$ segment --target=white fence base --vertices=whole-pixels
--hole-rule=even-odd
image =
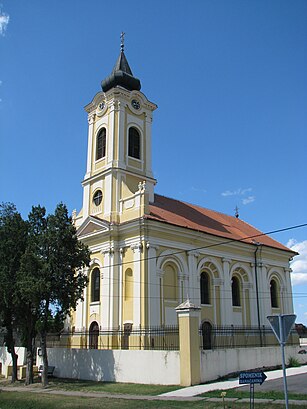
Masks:
[[[201,381],[202,383],[217,379],[231,373],[265,367],[281,365],[282,362],[280,346],[274,347],[237,348],[233,349],[207,350],[203,350],[201,354]],[[295,357],[300,363],[305,363],[307,359],[306,356],[298,354],[298,352],[301,348],[297,346],[285,346],[286,360],[286,364],[290,357]]]
[[[7,352],[7,348],[3,346],[4,347],[0,347],[0,355],[1,371],[1,375],[6,376],[7,374],[7,368],[12,365],[12,361],[11,354]],[[25,364],[26,354],[26,349],[22,347],[15,347],[15,351],[18,356],[17,363],[18,366],[21,366]]]
[[[148,384],[176,385],[180,383],[180,357],[178,351],[170,351],[106,350],[54,348],[48,348],[48,364],[55,367],[54,376],[64,378],[88,380],[112,382],[126,382]],[[38,367],[41,363],[41,357],[37,356],[37,363]]]

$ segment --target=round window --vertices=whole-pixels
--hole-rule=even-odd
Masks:
[[[102,192],[103,191],[100,190],[96,191],[93,197],[94,204],[97,206],[100,205],[101,201],[102,203]]]

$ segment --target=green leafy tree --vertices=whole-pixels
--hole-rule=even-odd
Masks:
[[[59,204],[56,208],[55,213],[46,216],[45,208],[39,206],[33,207],[28,219],[29,229],[28,246],[22,260],[19,279],[23,300],[26,305],[31,305],[32,317],[36,322],[35,329],[40,335],[43,364],[42,381],[43,386],[47,386],[48,382],[47,372],[48,368],[48,363],[46,339],[50,326],[50,316],[56,312],[58,321],[63,321],[76,307],[78,300],[82,299],[83,290],[87,286],[88,280],[82,268],[90,264],[90,256],[88,248],[77,239],[76,230],[68,214],[65,204]]]
[[[19,293],[17,283],[21,260],[26,248],[28,226],[16,209],[15,205],[11,203],[2,203],[0,206],[0,294],[0,326],[4,327],[6,332],[4,340],[8,351],[12,357],[12,364],[13,368],[12,377],[12,382],[17,381],[17,361],[18,357],[15,351],[15,336],[17,332],[18,323],[24,312]]]

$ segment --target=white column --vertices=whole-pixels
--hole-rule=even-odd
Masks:
[[[110,249],[102,251],[104,255],[104,259],[103,278],[101,288],[101,301],[102,305],[101,316],[101,324],[102,328],[109,328],[111,323],[110,322],[110,270],[111,264]]]
[[[157,269],[157,274],[159,285],[159,293],[160,297],[159,299],[159,303],[160,321],[159,319],[160,325],[164,325],[165,321],[165,315],[164,300],[163,281],[163,270]]]
[[[90,185],[87,181],[87,183],[83,185],[83,220],[84,220],[88,217],[89,213],[90,189]]]
[[[123,264],[124,248],[120,248],[119,253],[119,265],[118,294],[119,300],[118,304],[119,314],[119,326],[122,327],[123,323],[123,296],[124,298],[123,289]]]
[[[118,105],[118,166],[125,169],[126,167],[125,154],[125,139],[127,138],[127,134],[125,126],[125,108],[123,103],[119,102]]]
[[[252,284],[248,282],[243,282],[242,288],[243,300],[243,307],[242,305],[243,310],[242,321],[243,325],[247,325],[248,321],[248,307],[250,311],[251,326],[252,325],[258,325],[257,310],[257,306],[255,302],[252,303]],[[246,292],[248,292],[248,296],[247,297]]]
[[[153,177],[152,170],[152,161],[151,154],[152,150],[151,145],[151,133],[152,119],[152,115],[150,115],[146,113],[145,116],[145,129],[144,138],[146,138],[146,154],[144,151],[145,159],[145,167],[146,175],[150,177]]]
[[[230,267],[231,259],[225,258],[222,259],[223,263],[224,284],[222,288],[223,292],[221,300],[222,301],[221,312],[223,312],[222,317],[222,325],[231,325],[232,323],[233,308],[232,303],[232,290],[231,286]]]
[[[160,326],[160,284],[159,277],[157,274],[157,258],[156,258],[158,247],[154,246],[147,242],[148,256],[148,316],[148,322],[149,326]]]
[[[223,295],[222,294],[223,283],[223,279],[219,278],[213,278],[212,282],[213,286],[213,304],[212,302],[214,309],[214,321],[217,325],[218,323],[217,311],[218,305],[219,307],[221,318],[221,322],[223,325],[223,316],[222,299]],[[217,289],[218,288],[220,289],[219,294],[219,299],[216,299],[216,295]]]
[[[110,111],[108,120],[109,126],[109,135],[107,147],[107,161],[108,165],[112,165],[112,163],[114,159],[114,154],[115,134],[115,129],[116,125],[115,116],[115,111],[117,107],[117,101],[113,100],[109,107],[109,113]]]
[[[188,259],[189,279],[189,283],[188,281],[189,286],[187,288],[188,294],[184,294],[184,297],[188,297],[193,304],[200,306],[201,302],[200,297],[200,282],[198,273],[197,268],[197,262],[199,254],[198,252],[194,251],[189,251],[188,254]]]
[[[118,286],[118,271],[117,266],[114,266],[114,264],[118,264],[118,252],[111,246],[110,251],[109,263],[110,261],[109,270],[109,324],[110,328],[116,328],[118,325],[118,290],[117,292]]]
[[[259,283],[259,291],[261,303],[260,301],[261,308],[260,311],[260,317],[261,325],[269,326],[268,325],[267,316],[272,314],[271,313],[271,305],[270,284],[268,278],[268,270],[269,266],[262,264],[259,270],[260,274],[257,276],[260,278]]]
[[[133,278],[134,283],[133,286],[134,289],[133,294],[134,299],[133,302],[133,323],[134,327],[139,327],[141,324],[141,258],[142,244],[138,243],[131,246],[134,253],[134,257]]]
[[[285,311],[286,314],[293,314],[294,309],[293,306],[293,301],[291,288],[291,281],[290,274],[292,270],[290,268],[286,268],[284,269],[285,273],[286,289],[287,304],[287,308]]]
[[[87,285],[84,290],[84,300],[82,304],[83,308],[82,315],[82,325],[83,329],[88,330],[88,319],[87,315],[89,299],[89,285]],[[89,277],[89,273],[90,269],[88,268],[86,268],[86,272],[88,279]]]
[[[92,113],[88,115],[88,125],[89,123],[88,132],[88,143],[87,162],[87,166],[86,170],[85,179],[89,177],[90,177],[91,170],[92,164],[92,160],[93,140],[93,136],[94,126],[95,114]]]

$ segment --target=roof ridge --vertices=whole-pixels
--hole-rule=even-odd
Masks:
[[[248,224],[248,223],[243,220],[239,218],[237,218],[226,213],[208,208],[209,207],[204,207],[200,205],[195,204],[181,200],[180,200],[163,195],[155,193],[155,195],[166,198],[167,199],[173,200],[189,205],[201,208],[205,210],[211,211],[218,214],[235,219]],[[255,228],[252,226],[251,226],[251,227]],[[153,203],[154,205],[154,202]]]

